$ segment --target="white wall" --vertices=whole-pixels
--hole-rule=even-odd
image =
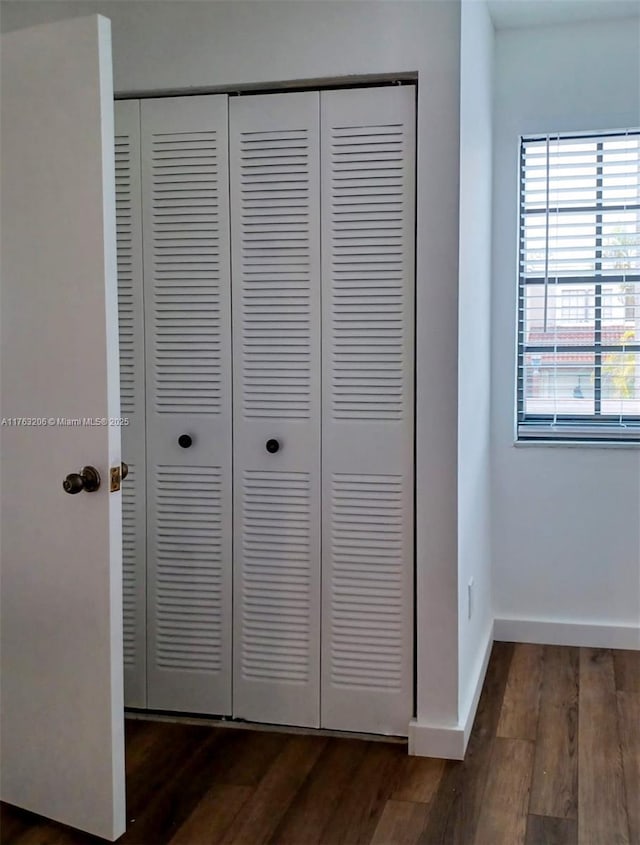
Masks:
[[[474,694],[483,680],[483,665],[492,634],[490,516],[490,355],[492,148],[493,48],[494,32],[486,4],[477,0],[463,0],[461,21],[460,232],[459,272],[459,337],[458,480],[459,709],[461,720],[474,708]],[[473,582],[472,614],[469,619],[468,586],[471,578]]]
[[[443,2],[283,2],[85,2],[2,2],[2,25],[5,30],[54,19],[99,11],[112,19],[115,91],[137,92],[205,86],[232,87],[236,85],[367,74],[415,72],[419,73],[417,146],[417,567],[417,725],[456,727],[458,718],[457,523],[457,402],[459,87],[460,6],[458,0]]]
[[[640,645],[640,450],[590,447],[543,446],[513,447],[518,134],[573,130],[591,130],[637,126],[640,122],[640,27],[637,19],[502,31],[496,33],[496,88],[495,113],[492,349],[493,513],[494,604],[496,619],[537,620],[561,625],[528,625],[496,622],[496,637],[585,642],[602,645]],[[562,627],[566,624],[583,623],[585,628]]]

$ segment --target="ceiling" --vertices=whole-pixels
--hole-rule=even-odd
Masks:
[[[531,26],[539,26],[586,21],[595,21],[619,18],[640,17],[640,0],[486,0],[496,29],[504,29]],[[640,48],[640,27],[639,29],[639,50]]]

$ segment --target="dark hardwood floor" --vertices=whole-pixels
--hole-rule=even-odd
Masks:
[[[497,643],[494,648],[465,762],[408,757],[402,744],[132,720],[127,720],[127,780],[128,830],[119,843],[188,845],[286,843],[293,844],[454,845],[640,845],[640,652],[630,652]],[[0,816],[2,843],[21,845],[87,845],[100,841],[5,805]]]

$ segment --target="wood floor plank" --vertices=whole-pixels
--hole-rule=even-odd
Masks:
[[[35,814],[19,811],[32,820],[27,829],[19,836],[10,841],[15,845],[104,845],[105,840],[82,831],[57,823]],[[5,829],[0,827],[0,843],[9,842],[5,838]]]
[[[126,746],[128,747],[136,735],[144,731],[145,727],[149,722],[146,720],[132,717],[125,715],[124,723],[125,729],[125,738]]]
[[[3,804],[0,819],[0,842],[4,845],[57,845],[89,845],[89,843],[103,843],[100,839],[45,819],[41,817],[18,808]],[[162,762],[157,755],[158,747],[171,745],[173,740],[173,752],[179,756],[183,747],[182,742],[174,742],[178,734],[185,740],[189,732],[184,730],[184,726],[178,726],[178,729],[166,729],[163,724],[153,721],[125,718],[126,767],[127,787],[135,789],[137,773],[151,757],[153,766],[162,767]],[[130,793],[127,807],[128,811],[136,809],[136,799]],[[148,783],[148,772],[143,772],[140,779]]]
[[[104,840],[61,825],[42,820],[31,828],[15,841],[15,845],[104,845]]]
[[[416,845],[425,826],[429,808],[426,804],[395,800],[388,800],[386,804],[371,841],[371,845]]]
[[[30,828],[14,841],[16,845],[64,845],[68,845],[65,841],[65,832],[61,830],[58,826],[53,826],[43,821]]]
[[[143,809],[164,786],[175,777],[176,770],[208,740],[216,729],[206,726],[200,726],[163,722],[148,721],[144,732],[136,737],[137,746],[132,752],[126,754],[127,766],[126,796],[128,821],[141,815]]]
[[[496,738],[482,807],[474,840],[474,845],[524,845],[526,833],[530,788],[534,756],[534,744],[529,740],[505,738]]]
[[[624,650],[614,650],[613,654],[616,689],[620,691],[640,693],[640,651]]]
[[[578,845],[578,827],[576,819],[546,817],[532,814],[528,816],[525,845]]]
[[[559,845],[640,845],[640,692],[636,691],[636,655],[602,650],[544,647],[536,741],[496,735],[497,731],[529,733],[533,721],[528,706],[514,686],[516,677],[535,689],[522,665],[513,668],[514,644],[495,643],[464,763],[408,757],[403,745],[141,720],[126,721],[126,761],[129,829],[118,845],[213,845],[218,843],[252,845],[377,845],[418,842],[422,845]],[[8,805],[0,805],[0,844],[5,845],[98,845],[100,840]],[[529,807],[525,807],[527,766],[533,769]]]
[[[530,804],[530,813],[542,816],[577,819],[578,781],[578,700],[579,678],[579,649],[553,646],[547,646],[544,651],[540,709]]]
[[[149,749],[157,739],[161,730],[160,723],[156,721],[135,719],[137,720],[125,719],[125,755],[127,770],[134,768],[142,762],[147,755]]]
[[[514,647],[513,644],[495,642],[493,648],[464,762],[447,762],[438,788],[432,800],[426,828],[420,839],[421,845],[468,845],[473,841],[482,805],[484,793],[491,763],[491,755]]]
[[[227,729],[220,753],[224,756],[225,764],[216,776],[219,782],[239,786],[256,786],[264,776],[277,757],[282,751],[289,740],[291,736],[282,733],[270,731],[258,731],[239,729]]]
[[[337,810],[339,804],[352,781],[370,745],[362,740],[331,739],[328,743],[271,838],[271,842],[280,845],[314,845],[319,842],[323,831]]]
[[[640,845],[640,692],[634,692],[618,691],[617,698],[618,721],[621,744],[630,840],[633,845]]]
[[[206,798],[209,791],[219,795],[221,785],[251,787],[249,791],[253,794],[253,786],[266,770],[271,759],[287,740],[285,736],[259,732],[222,729],[203,726],[184,725],[186,729],[198,728],[199,741],[195,748],[188,744],[183,754],[175,756],[173,773],[149,794],[135,813],[130,812],[128,831],[121,843],[159,844],[173,837]],[[215,827],[227,829],[234,820],[236,813],[229,818],[224,812],[221,818],[215,817],[213,821]],[[132,778],[131,788],[135,790],[136,782],[144,773]],[[230,784],[228,780],[249,782]],[[206,732],[202,736],[199,732],[201,728]]]
[[[165,730],[162,723],[149,720],[125,720],[125,769],[127,778],[136,778],[139,770],[149,763],[149,759],[155,759],[155,746],[164,747],[167,741],[174,739],[180,734],[187,742],[191,742],[191,734],[181,725],[179,731]],[[130,723],[133,727],[129,727]]]
[[[35,818],[32,814],[25,811],[2,802],[0,805],[0,842],[4,845],[11,845],[34,824]]]
[[[195,748],[189,747],[185,754],[174,759],[173,768],[157,786],[154,791],[148,793],[134,815],[131,808],[128,813],[129,822],[126,833],[118,842],[122,845],[161,845],[169,841],[190,815],[210,786],[219,770],[225,763],[220,751],[226,737],[225,733],[213,728],[205,728],[206,733]]]
[[[543,646],[527,644],[516,644],[511,663],[497,730],[497,737],[514,738],[536,740],[542,670]]]
[[[391,800],[409,802],[430,803],[438,788],[445,766],[445,761],[441,759],[406,756],[402,764],[398,786],[391,795]]]
[[[254,787],[220,783],[214,783],[171,839],[169,845],[214,845],[220,841],[227,832],[243,807],[247,804],[254,791]]]
[[[580,656],[579,728],[578,829],[580,845],[626,845],[630,842],[621,748],[618,726],[613,660],[610,650],[581,649]]]
[[[402,763],[407,750],[402,746],[376,742],[368,743],[367,750],[333,815],[323,831],[319,841],[325,845],[357,845],[370,842],[386,804],[397,783]]]
[[[304,736],[294,736],[288,738],[282,751],[276,758],[254,791],[251,801],[245,810],[238,815],[221,841],[238,845],[261,845],[268,842],[283,816],[326,745],[328,740],[324,737]]]

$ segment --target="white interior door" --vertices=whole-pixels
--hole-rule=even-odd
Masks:
[[[406,735],[412,713],[413,669],[414,275],[414,230],[415,90],[410,86],[327,91],[321,92],[323,380],[322,426],[323,520],[322,689],[322,727]]]
[[[120,465],[120,430],[113,425],[57,425],[57,418],[74,420],[119,418],[113,116],[110,29],[107,19],[93,16],[17,32],[2,37],[1,169],[2,183],[2,416],[12,424],[2,425],[1,596],[1,799],[112,840],[125,830],[123,717],[121,495],[109,492],[109,469]],[[90,464],[103,479],[98,491],[67,495],[62,479]]]
[[[313,92],[233,98],[230,103],[230,174],[231,178],[234,358],[234,716],[257,721],[312,726],[319,726],[320,518],[320,339],[319,94]]]
[[[148,514],[147,575],[148,614],[147,703],[150,708],[219,714],[231,713],[232,513],[231,315],[230,311],[227,95],[144,100],[141,105],[145,317],[147,376],[147,492]]]

